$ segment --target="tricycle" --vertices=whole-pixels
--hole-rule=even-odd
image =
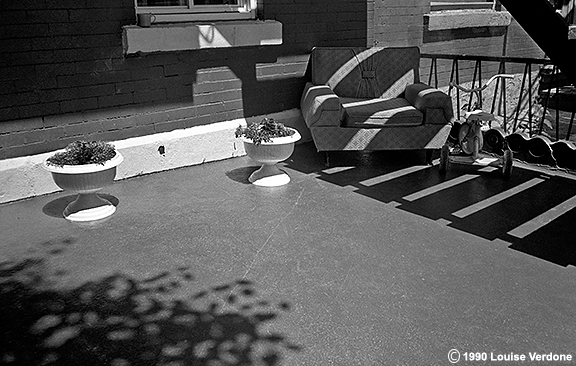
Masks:
[[[496,120],[494,114],[482,111],[482,102],[480,93],[490,85],[495,80],[499,78],[513,78],[513,75],[505,74],[496,74],[484,85],[476,88],[468,89],[451,82],[450,85],[466,93],[474,93],[477,100],[473,110],[465,113],[465,120],[461,125],[457,132],[456,141],[452,143],[448,142],[443,146],[440,152],[440,161],[439,168],[440,172],[446,172],[450,164],[474,165],[485,166],[493,166],[499,168],[504,177],[510,177],[513,164],[513,156],[512,151],[508,148],[505,139],[503,145],[503,155],[489,154],[482,151],[484,143],[483,131],[490,129],[492,121]]]

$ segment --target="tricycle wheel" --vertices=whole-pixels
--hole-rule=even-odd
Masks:
[[[502,175],[506,178],[508,178],[511,174],[512,167],[513,163],[513,160],[512,151],[508,149],[504,151],[504,154],[502,160]]]
[[[441,148],[440,154],[439,171],[444,174],[447,170],[449,162],[449,145],[445,145]]]

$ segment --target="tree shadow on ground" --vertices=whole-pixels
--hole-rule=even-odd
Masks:
[[[67,274],[63,271],[52,271],[44,259],[28,259],[18,262],[0,262],[0,314],[2,318],[2,331],[0,335],[0,363],[8,365],[111,365],[116,366],[139,365],[278,365],[284,352],[299,351],[301,347],[288,341],[282,334],[262,330],[278,317],[280,311],[288,311],[290,306],[287,302],[275,303],[258,299],[252,281],[240,280],[198,292],[183,298],[176,296],[179,289],[194,279],[188,267],[183,267],[142,280],[122,274],[116,274],[69,289],[56,288],[59,278]]]

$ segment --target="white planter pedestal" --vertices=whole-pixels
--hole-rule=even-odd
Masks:
[[[116,207],[109,201],[103,198],[96,193],[79,193],[76,199],[68,205],[64,211],[63,216],[70,221],[84,222],[87,221],[93,221],[102,219],[112,215],[116,211]]]
[[[63,190],[78,194],[78,197],[65,208],[63,215],[67,220],[81,222],[99,220],[107,217],[111,215],[116,211],[116,207],[112,203],[98,195],[97,192],[114,181],[117,166],[124,160],[122,156],[118,151],[114,157],[103,164],[65,165],[61,167],[52,165],[44,162],[43,167],[47,170],[51,172],[55,183]]]
[[[277,163],[285,160],[291,156],[294,150],[294,143],[302,138],[296,129],[288,128],[294,131],[292,135],[284,137],[273,138],[271,142],[263,142],[257,146],[249,139],[243,138],[245,150],[249,157],[262,165],[259,169],[252,173],[249,179],[251,183],[258,186],[273,187],[285,185],[290,182],[290,178],[288,174],[278,168]]]
[[[284,185],[290,182],[290,178],[288,174],[278,168],[275,164],[271,165],[267,164],[263,164],[262,167],[252,173],[249,178],[249,182],[255,185],[269,187],[274,187]]]

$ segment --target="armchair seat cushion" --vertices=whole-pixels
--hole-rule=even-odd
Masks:
[[[340,98],[344,110],[343,127],[370,128],[376,128],[406,126],[417,126],[422,125],[424,120],[423,113],[410,104],[406,99],[402,98],[380,99],[381,98],[368,99],[346,98]]]

